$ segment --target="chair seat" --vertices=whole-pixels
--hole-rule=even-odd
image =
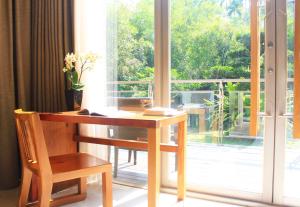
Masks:
[[[71,175],[73,178],[86,177],[84,176],[89,175],[92,173],[96,173],[106,171],[103,167],[106,165],[108,170],[110,168],[111,164],[108,162],[91,155],[84,153],[72,153],[74,154],[69,154],[49,157],[51,167],[54,178],[54,181],[59,182],[64,180],[64,176],[68,175],[69,180]]]

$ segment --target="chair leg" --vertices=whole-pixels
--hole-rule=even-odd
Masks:
[[[117,177],[118,169],[118,161],[119,149],[120,148],[116,147],[114,149],[114,173],[113,174],[115,179]]]
[[[131,162],[132,150],[128,150],[128,163],[130,163]]]
[[[25,206],[27,204],[28,196],[30,188],[31,181],[32,177],[32,172],[29,170],[25,168],[23,168],[22,181],[20,193],[19,200],[19,205],[17,206],[21,207]]]
[[[174,168],[175,166],[175,171],[179,170],[178,169],[178,161],[177,163],[178,157],[176,152],[175,155],[175,164]]]
[[[107,146],[107,158],[108,162],[110,162],[111,154],[111,146]]]
[[[40,183],[39,189],[40,189],[39,195],[39,199],[40,207],[49,207],[50,205],[51,196],[53,183],[48,181],[47,179],[46,181],[44,177],[43,181],[41,178],[39,179]]]
[[[112,178],[111,171],[106,172],[102,173],[102,185],[103,201],[103,207],[110,207],[114,206],[112,204]]]
[[[137,152],[138,151],[134,150],[134,165],[138,164],[137,163]]]

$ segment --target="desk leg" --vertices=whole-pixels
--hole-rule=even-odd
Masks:
[[[186,136],[187,128],[186,121],[184,121],[179,123],[178,124],[178,157],[177,161],[178,169],[178,192],[177,197],[178,195],[178,200],[184,200],[186,192],[186,148]]]
[[[160,181],[160,128],[149,128],[148,131],[148,207],[155,207],[159,206],[159,201]]]
[[[85,177],[81,178],[80,177],[79,188],[79,194],[83,194],[86,195],[87,189],[87,178]]]

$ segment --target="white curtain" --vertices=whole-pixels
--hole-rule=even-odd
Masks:
[[[107,106],[108,101],[107,92],[107,83],[108,79],[114,79],[113,71],[115,71],[115,58],[112,58],[114,53],[112,48],[115,48],[108,42],[116,42],[114,41],[109,41],[114,35],[108,38],[107,39],[107,34],[111,34],[111,27],[108,26],[107,10],[109,2],[105,0],[75,0],[75,20],[74,24],[75,28],[75,43],[76,53],[84,53],[91,52],[96,53],[99,57],[95,67],[90,71],[84,74],[83,78],[85,86],[83,93],[82,108],[86,108],[90,111],[100,111]],[[102,137],[107,137],[107,127],[94,125],[82,125],[80,127],[80,134],[85,136]],[[98,145],[92,144],[80,143],[80,152],[87,152],[103,159],[107,159],[107,146]],[[99,179],[97,177],[93,177],[88,180],[91,182]],[[107,61],[107,57],[108,57],[114,61]],[[106,30],[110,27],[110,31]],[[110,47],[106,47],[108,43]]]

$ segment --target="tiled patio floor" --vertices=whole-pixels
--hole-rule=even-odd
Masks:
[[[202,143],[200,144],[190,143],[187,147],[187,181],[188,185],[205,187],[217,187],[254,193],[262,193],[263,165],[263,150],[262,146],[223,145]],[[114,180],[121,183],[128,183],[139,186],[147,186],[147,152],[138,151],[137,166],[127,162],[128,155],[126,150],[120,150],[118,177]],[[300,154],[299,150],[289,150],[287,154],[289,156],[289,160],[294,160],[294,162],[290,163],[286,166],[287,179],[286,182],[287,187],[286,192],[287,195],[299,197],[297,188],[300,186],[300,162]],[[170,178],[176,181],[175,162],[175,155],[169,152],[170,163],[169,172]]]

